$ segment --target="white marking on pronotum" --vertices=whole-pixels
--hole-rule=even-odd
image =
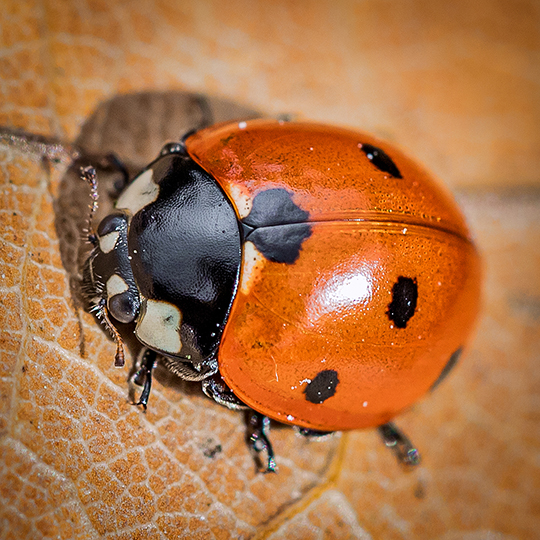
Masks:
[[[99,238],[99,244],[100,248],[103,253],[108,253],[112,251],[115,247],[117,242],[120,235],[120,231],[113,231]]]
[[[136,329],[136,335],[143,343],[153,348],[170,353],[179,353],[181,349],[182,345],[179,332],[182,318],[182,312],[175,306],[167,302],[145,299],[143,299],[141,306],[142,315],[139,319]]]
[[[106,285],[107,291],[107,297],[110,298],[118,294],[120,294],[128,290],[129,286],[123,278],[117,274],[113,274],[107,281]]]
[[[126,209],[130,211],[133,216],[140,210],[157,199],[159,194],[159,186],[153,181],[153,169],[148,169],[137,176],[134,180],[123,192],[116,203],[116,207],[120,209]]]

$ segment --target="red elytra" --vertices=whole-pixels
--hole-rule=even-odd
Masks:
[[[214,126],[197,132],[185,141],[188,154],[216,180],[234,203],[240,220],[248,216],[258,193],[272,189],[287,190],[296,206],[306,213],[310,230],[294,263],[273,262],[248,240],[244,245],[240,281],[219,349],[219,372],[240,400],[262,414],[285,423],[323,431],[354,429],[384,424],[429,391],[468,342],[479,308],[480,284],[480,261],[463,218],[451,196],[422,168],[397,149],[365,133],[317,124],[257,120]]]

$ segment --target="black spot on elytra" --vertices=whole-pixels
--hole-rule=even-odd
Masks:
[[[418,292],[416,279],[400,276],[392,288],[392,301],[388,306],[387,314],[389,319],[393,321],[396,327],[401,328],[405,328],[408,321],[414,315],[417,304]]]
[[[304,390],[304,393],[307,400],[315,404],[320,404],[335,394],[337,385],[339,384],[339,380],[337,372],[334,370],[325,370],[318,373],[312,381],[307,386]]]
[[[295,223],[302,223],[307,221],[309,217],[309,213],[295,204],[290,193],[286,189],[280,188],[275,188],[260,192],[255,196],[250,213],[242,222],[249,226],[255,228]]]
[[[307,221],[309,217],[309,213],[301,208],[293,202],[291,194],[287,190],[280,188],[275,188],[260,192],[255,196],[250,214],[242,220],[244,239],[253,242],[259,251],[268,259],[274,262],[292,264],[298,259],[302,244],[311,234],[311,227]]]
[[[397,178],[402,178],[401,172],[391,158],[381,149],[372,145],[362,143],[360,147],[367,157],[373,164],[376,167],[380,170],[389,174]]]
[[[459,360],[461,356],[463,349],[460,347],[452,354],[441,372],[439,376],[436,380],[432,385],[430,389],[432,391],[445,379],[452,370]]]
[[[311,235],[311,227],[307,224],[293,224],[289,225],[283,225],[276,227],[256,229],[249,235],[248,240],[254,243],[258,250],[269,260],[273,262],[292,264],[298,259],[303,241]]]

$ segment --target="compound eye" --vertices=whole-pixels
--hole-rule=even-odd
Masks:
[[[122,230],[124,227],[125,229],[127,223],[125,214],[121,213],[115,213],[107,216],[101,221],[97,229],[97,233],[99,237],[103,237],[110,233]]]
[[[117,320],[122,323],[129,323],[134,321],[137,315],[139,307],[138,299],[134,298],[130,291],[125,291],[109,298],[108,303],[108,309],[110,314]]]

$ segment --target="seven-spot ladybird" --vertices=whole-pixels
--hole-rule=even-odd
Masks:
[[[105,218],[90,238],[95,246],[83,269],[84,290],[98,316],[102,318],[118,344],[117,363],[123,363],[122,342],[113,322],[135,323],[135,335],[144,346],[134,381],[144,385],[140,403],[147,405],[152,373],[158,355],[168,369],[185,379],[202,381],[204,392],[226,407],[253,409],[251,438],[254,450],[268,452],[267,471],[276,468],[267,434],[268,418],[293,425],[306,435],[379,426],[387,445],[394,445],[404,461],[416,462],[416,450],[389,421],[439,383],[456,362],[470,334],[479,309],[480,261],[461,213],[449,195],[419,166],[393,147],[364,133],[313,123],[256,120],[208,127],[164,148],[161,154],[121,192],[114,212]],[[87,169],[86,177],[93,182],[93,172]]]

